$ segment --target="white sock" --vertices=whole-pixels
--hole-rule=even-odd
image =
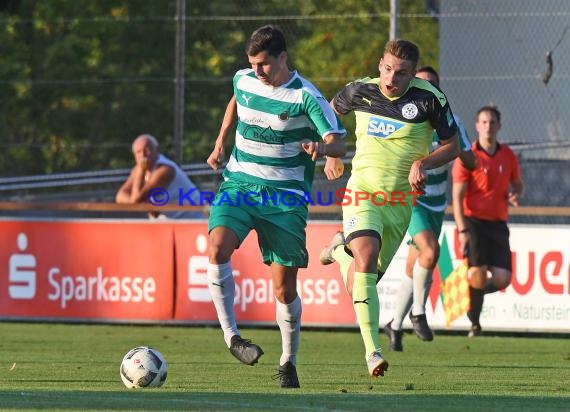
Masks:
[[[289,361],[294,365],[296,365],[296,355],[298,351],[300,340],[301,317],[302,311],[302,306],[300,298],[297,296],[294,301],[289,304],[283,304],[276,299],[276,320],[281,332],[282,344],[282,354],[280,360],[280,365],[283,365]]]
[[[229,349],[230,341],[232,336],[240,334],[235,320],[234,307],[234,301],[235,285],[230,262],[218,265],[214,264],[208,264],[207,273],[208,285],[211,296],[214,303],[219,321],[224,334],[224,339]]]
[[[425,305],[432,282],[432,276],[433,270],[425,268],[419,265],[418,261],[416,261],[413,268],[413,299],[412,314],[415,315],[425,314]]]
[[[405,273],[401,281],[400,286],[396,300],[396,305],[391,326],[392,330],[402,330],[402,323],[405,317],[410,309],[412,305],[412,301],[413,285],[412,279]]]

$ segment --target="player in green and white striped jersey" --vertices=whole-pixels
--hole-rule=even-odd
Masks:
[[[447,164],[438,168],[425,171],[427,175],[426,185],[424,189],[424,194],[417,198],[417,203],[425,208],[435,212],[440,212],[445,211],[447,204],[447,192],[449,171],[451,164]],[[476,162],[471,152],[471,141],[464,126],[458,116],[454,115],[455,121],[458,127],[459,135],[459,144],[462,152],[471,153],[466,156],[473,159],[464,161],[467,163]],[[435,132],[432,144],[432,150],[439,146],[439,138]],[[421,76],[424,72],[418,72],[417,77]]]
[[[301,195],[310,191],[314,174],[315,162],[302,148],[301,143],[314,142],[334,133],[343,134],[336,116],[329,108],[328,102],[315,87],[296,72],[292,72],[289,80],[277,90],[270,88],[259,80],[252,69],[245,69],[237,72],[234,78],[234,92],[236,99],[238,116],[235,144],[224,174],[224,178],[298,192]]]
[[[428,325],[425,312],[425,306],[432,281],[432,274],[438,260],[440,248],[438,241],[442,226],[447,200],[446,195],[448,183],[449,164],[426,171],[427,177],[423,195],[419,197],[412,209],[412,215],[408,230],[411,240],[407,243],[410,245],[406,265],[406,274],[402,280],[396,301],[396,306],[393,319],[384,327],[385,331],[390,338],[390,349],[396,351],[402,351],[402,323],[405,316],[410,310],[410,318],[415,332],[419,338],[425,341],[433,341],[433,334]],[[458,156],[466,168],[471,170],[475,168],[475,157],[471,150],[471,143],[464,126],[458,118],[454,116],[458,128],[459,142],[461,152]],[[436,70],[429,66],[419,68],[415,76],[429,81],[438,86],[440,81]],[[437,148],[439,139],[434,131],[433,145],[432,149]]]
[[[308,266],[305,229],[308,212],[307,204],[302,202],[285,203],[284,196],[298,196],[300,200],[311,190],[316,158],[324,156],[339,157],[345,154],[346,148],[343,138],[346,132],[328,102],[313,84],[288,68],[286,43],[282,31],[275,26],[267,25],[256,30],[249,39],[246,50],[251,68],[238,71],[233,80],[234,92],[227,109],[215,147],[207,162],[216,170],[224,159],[224,143],[229,133],[229,125],[238,113],[234,147],[223,175],[225,179],[211,205],[209,223],[210,243],[207,275],[209,288],[224,335],[224,339],[231,353],[242,362],[249,365],[255,364],[263,353],[260,347],[241,337],[234,315],[234,294],[235,286],[230,263],[231,257],[252,229],[256,231],[264,263],[271,266],[273,291],[276,298],[276,316],[282,339],[282,351],[278,371],[281,387],[296,388],[300,386],[296,370],[296,358],[300,339],[301,301],[296,290],[298,268]]]

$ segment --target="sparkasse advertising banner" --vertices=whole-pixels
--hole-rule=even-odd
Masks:
[[[481,323],[484,330],[511,331],[570,332],[570,226],[559,226],[510,224],[510,242],[513,255],[513,272],[511,285],[502,291],[485,295]],[[378,286],[381,304],[380,317],[382,325],[390,321],[394,309],[398,287],[405,270],[405,262],[408,246],[402,244],[387,273]],[[465,315],[447,327],[441,294],[441,279],[438,266],[435,271],[426,309],[426,315],[431,326],[438,329],[466,329],[471,325]],[[445,246],[450,252],[453,266],[458,266],[461,257],[458,248],[455,227],[451,222],[445,222],[440,240],[443,250]],[[404,322],[404,327],[412,328],[407,317]]]
[[[2,243],[0,254],[0,315],[4,318],[28,318],[122,320],[170,320],[173,312],[172,296],[174,273],[172,253],[173,242],[171,225],[141,223],[77,221],[0,221]]]
[[[218,323],[207,285],[208,245],[207,222],[173,221],[154,222],[135,220],[98,221],[88,220],[56,221],[0,220],[0,319],[28,319],[163,322],[188,323]],[[570,252],[568,245],[570,226],[511,225],[511,247],[513,251],[513,282],[506,290],[486,296],[481,321],[485,331],[570,332]],[[341,278],[337,264],[322,266],[317,259],[321,250],[341,227],[340,222],[309,222],[307,229],[309,268],[299,269],[298,290],[303,302],[303,325],[356,327],[354,310]],[[235,312],[240,325],[275,324],[275,303],[272,289],[270,268],[262,263],[256,236],[253,231],[233,255],[232,264],[236,283]],[[404,274],[408,247],[404,240],[385,275],[377,286],[380,299],[380,327],[391,320],[401,279]],[[465,315],[446,326],[441,290],[440,266],[435,271],[426,309],[429,324],[435,329],[466,330],[470,325]],[[447,250],[445,266],[454,267],[460,263],[454,225],[446,221],[440,240],[443,250]],[[412,327],[407,317],[403,326]]]
[[[561,227],[530,225],[511,225],[511,248],[513,252],[513,276],[511,285],[504,291],[486,296],[484,310],[480,319],[491,329],[509,329],[513,328],[532,331],[539,330],[550,331],[555,330],[570,332],[570,227],[566,226]]]
[[[513,282],[506,290],[486,296],[481,320],[486,330],[509,331],[570,332],[570,253],[564,239],[570,239],[570,226],[557,227],[511,224],[511,247],[513,251]],[[342,282],[337,264],[322,266],[317,259],[321,250],[342,226],[336,222],[310,222],[307,231],[307,243],[310,259],[308,268],[299,270],[298,290],[303,302],[303,324],[314,326],[356,326],[353,306]],[[175,317],[177,321],[217,321],[215,311],[207,286],[207,224],[201,225],[175,225],[175,232],[177,271],[177,293]],[[253,231],[233,256],[232,265],[236,284],[235,307],[236,318],[243,324],[274,323],[275,315],[274,299],[271,291],[270,268],[262,264],[256,236]],[[380,300],[380,327],[389,322],[392,318],[401,277],[405,275],[405,263],[409,247],[404,240],[389,268],[377,287]],[[467,330],[470,325],[466,316],[459,318],[450,325],[446,325],[441,289],[440,267],[436,267],[426,308],[429,324],[436,329]],[[439,242],[449,250],[448,264],[454,267],[460,263],[455,226],[446,221]],[[410,320],[406,318],[403,326],[411,328]]]
[[[299,270],[297,286],[303,303],[303,323],[326,326],[354,325],[355,317],[351,302],[335,266],[321,266],[317,260],[324,241],[331,238],[336,231],[340,229],[340,224],[311,222],[308,229],[307,239],[310,262],[309,267]],[[206,273],[208,261],[207,247],[208,243],[207,224],[174,225],[176,249],[177,284],[175,319],[179,321],[217,321],[215,310],[208,288]],[[235,311],[238,322],[270,324],[275,323],[275,299],[273,294],[270,267],[263,264],[255,232],[251,232],[232,258],[232,268],[236,284],[235,301]]]

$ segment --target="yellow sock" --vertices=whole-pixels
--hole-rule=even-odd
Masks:
[[[377,273],[372,273],[354,272],[353,296],[352,298],[354,308],[361,333],[364,342],[366,354],[367,359],[372,352],[380,348],[379,333],[379,300],[376,285]]]

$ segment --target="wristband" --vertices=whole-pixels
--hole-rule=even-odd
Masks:
[[[316,147],[317,157],[326,157],[326,142],[325,144],[321,144],[318,142],[316,142]]]
[[[468,230],[470,229],[466,228],[462,230],[458,230],[458,233],[466,233],[470,231]]]

